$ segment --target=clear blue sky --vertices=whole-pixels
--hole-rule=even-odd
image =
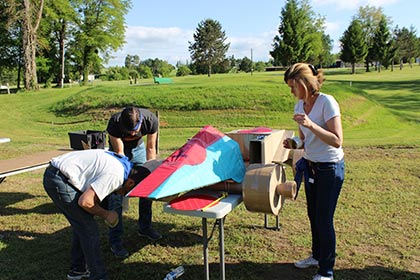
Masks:
[[[139,55],[141,60],[159,58],[174,64],[179,61],[185,63],[191,59],[188,51],[189,41],[193,41],[193,35],[199,23],[208,18],[218,21],[226,33],[227,41],[231,43],[227,56],[234,55],[235,58],[251,57],[251,48],[253,61],[266,61],[270,59],[269,52],[272,48],[273,37],[278,34],[281,10],[285,5],[286,0],[213,0],[209,1],[201,0],[197,1],[187,0],[166,0],[154,1],[132,0],[133,5],[126,17],[126,25],[125,44],[122,49],[112,55],[116,58],[110,59],[109,66],[123,66],[126,54]],[[309,0],[313,11],[326,18],[326,32],[334,41],[334,52],[339,52],[339,39],[357,13],[359,7],[368,5],[382,8],[385,15],[391,18],[391,29],[396,26],[409,28],[413,26],[417,32],[417,36],[420,37],[420,1],[416,0]]]

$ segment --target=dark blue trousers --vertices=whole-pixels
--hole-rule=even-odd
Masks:
[[[344,181],[345,166],[344,159],[336,163],[314,163],[308,162],[309,176],[305,178],[305,190],[307,202],[307,211],[311,226],[312,240],[312,256],[319,261],[319,269],[318,274],[325,276],[332,276],[335,262],[336,252],[336,238],[333,219],[339,195]]]

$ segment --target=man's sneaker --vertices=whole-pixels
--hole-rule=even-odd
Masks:
[[[70,270],[67,275],[67,279],[70,280],[80,280],[84,278],[89,278],[90,276],[90,272],[88,270],[83,272],[73,271],[75,270]]]
[[[317,274],[313,277],[313,280],[333,280],[333,276],[324,276]]]
[[[303,260],[298,261],[294,263],[294,267],[303,269],[301,268],[317,267],[318,265],[319,264],[317,260],[312,257],[312,255],[309,256],[309,257]]]
[[[123,244],[113,244],[115,245],[111,245],[111,251],[114,255],[115,257],[124,259],[128,257],[129,256],[129,252],[121,245]]]
[[[154,230],[154,229],[150,227],[150,228],[143,230],[139,230],[138,232],[139,236],[147,237],[148,238],[154,241],[158,240],[162,238],[162,235],[158,232]]]

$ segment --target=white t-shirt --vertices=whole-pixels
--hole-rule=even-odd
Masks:
[[[304,158],[314,162],[338,162],[343,158],[344,154],[342,147],[336,148],[323,142],[320,138],[313,134],[311,130],[305,127],[300,125],[300,128],[305,138],[304,141]],[[327,129],[326,122],[336,116],[340,116],[340,108],[334,97],[321,93],[320,93],[316,100],[313,107],[308,116],[311,120],[322,128]],[[295,114],[304,114],[304,100],[299,100],[295,107]]]
[[[84,192],[91,186],[101,201],[108,195],[119,188],[124,183],[124,167],[116,158],[109,154],[107,154],[105,150],[97,149],[91,149],[71,152],[52,159],[51,162],[52,166],[58,168],[68,179],[71,184],[80,191]]]

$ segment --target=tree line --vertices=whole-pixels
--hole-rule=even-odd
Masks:
[[[87,0],[0,0],[0,35],[0,75],[9,79],[16,78],[17,87],[20,88],[21,77],[22,73],[24,88],[28,90],[38,89],[39,81],[48,84],[54,82],[62,85],[64,80],[79,80],[81,75],[84,83],[88,83],[88,74],[98,72],[108,60],[111,52],[115,51],[124,44],[124,35],[125,31],[124,18],[131,6],[130,0],[109,0],[105,1]]]
[[[286,67],[296,62],[305,61],[320,67],[329,67],[335,64],[337,59],[352,66],[352,74],[356,65],[364,63],[367,72],[372,66],[379,71],[383,67],[387,69],[395,64],[413,63],[420,55],[419,40],[414,27],[391,27],[392,20],[384,14],[381,7],[361,6],[340,39],[340,54],[332,54],[333,42],[325,30],[325,18],[314,13],[308,0],[287,0],[281,11],[278,33],[273,39],[271,54],[272,59],[266,62],[254,62],[249,57],[239,58],[225,56],[230,46],[220,21],[207,18],[198,24],[188,48],[192,60],[187,64],[178,63],[174,66],[158,58],[141,60],[139,54],[128,54],[123,66],[104,68],[112,53],[123,46],[125,29],[124,19],[132,4],[130,0],[110,0],[106,1],[86,0],[0,0],[0,29],[0,72],[1,82],[15,83],[20,88],[21,79],[26,90],[38,89],[40,83],[48,85],[55,83],[59,86],[63,86],[64,82],[80,80],[86,85],[90,73],[102,73],[104,79],[112,80],[129,79],[136,83],[138,79],[156,76],[167,76],[176,71],[176,75],[206,74],[242,71],[246,72],[261,71],[268,66],[279,66]]]

